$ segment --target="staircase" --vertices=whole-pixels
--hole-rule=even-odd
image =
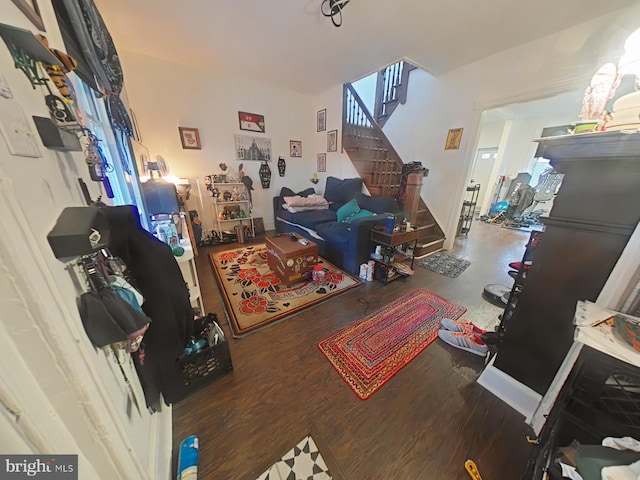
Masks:
[[[375,104],[374,108],[376,121],[381,129],[398,105],[406,103],[408,80],[410,71],[418,68],[407,62],[401,61],[393,64],[378,72]]]
[[[382,131],[379,125],[372,117],[351,84],[345,84],[343,88],[343,114],[342,145],[368,189],[371,195],[394,198],[400,187],[404,163]],[[423,175],[414,174],[409,175],[406,201],[398,208],[409,214],[411,223],[418,226],[419,234],[416,256],[423,256],[442,249],[445,238],[443,231],[420,196]]]

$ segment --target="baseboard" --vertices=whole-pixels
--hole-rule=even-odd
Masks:
[[[477,382],[487,390],[527,418],[531,417],[540,403],[542,396],[530,388],[493,366],[495,358],[495,355],[478,378]]]

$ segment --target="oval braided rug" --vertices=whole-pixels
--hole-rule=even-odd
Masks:
[[[373,394],[436,339],[442,318],[458,319],[467,309],[454,304],[445,299],[422,288],[418,288],[358,320],[319,343],[318,346],[340,375],[361,400],[365,400]]]

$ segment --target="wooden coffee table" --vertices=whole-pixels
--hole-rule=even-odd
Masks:
[[[289,234],[283,234],[278,236],[266,238],[266,244],[268,264],[270,268],[280,279],[284,285],[289,286],[293,284],[307,279],[311,277],[313,266],[317,264],[318,260],[318,250],[317,245],[313,242],[296,235],[296,239],[292,240]],[[300,240],[307,243],[305,244],[301,243]]]

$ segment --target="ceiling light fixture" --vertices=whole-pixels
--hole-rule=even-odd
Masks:
[[[335,27],[340,27],[342,23],[342,10],[351,0],[323,0],[321,7],[321,13],[326,17],[330,17]]]

